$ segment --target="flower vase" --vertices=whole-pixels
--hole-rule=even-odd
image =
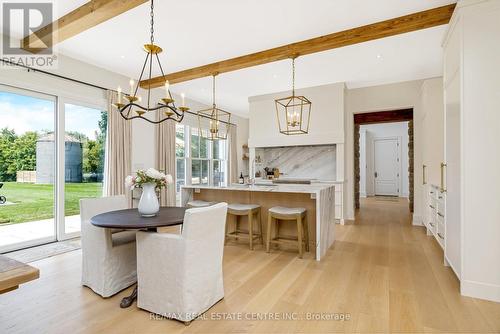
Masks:
[[[139,202],[138,209],[139,212],[142,217],[154,217],[158,213],[160,208],[158,198],[155,191],[156,185],[155,183],[146,183],[142,185],[142,194]]]

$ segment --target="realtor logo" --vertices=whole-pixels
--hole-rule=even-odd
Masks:
[[[55,28],[53,25],[54,7],[52,1],[32,2],[2,1],[2,33],[3,37],[1,49],[2,53],[2,59],[10,63],[14,63],[35,68],[54,68],[56,57],[53,51],[53,32]]]

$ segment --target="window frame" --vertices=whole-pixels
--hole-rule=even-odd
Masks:
[[[229,160],[228,159],[228,140],[220,140],[224,142],[225,159],[214,159],[213,156],[214,149],[213,141],[208,141],[207,154],[207,158],[192,157],[191,147],[192,137],[195,131],[198,132],[198,127],[185,124],[176,124],[176,134],[177,132],[177,126],[184,127],[184,157],[176,157],[175,181],[177,184],[177,160],[184,160],[185,168],[184,177],[185,181],[183,185],[192,186],[192,165],[193,161],[208,161],[208,184],[195,184],[201,187],[208,186],[214,186],[214,174],[213,170],[214,166],[214,161],[219,161],[220,165],[225,165],[224,185],[228,185],[228,177],[227,173]],[[178,192],[176,186],[176,191],[177,199],[180,200],[180,189]]]

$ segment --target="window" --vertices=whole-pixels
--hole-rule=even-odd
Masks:
[[[64,103],[65,117],[65,220],[64,233],[67,235],[80,231],[79,201],[83,198],[90,198],[101,197],[103,193],[104,166],[107,125],[107,112],[97,109],[75,104]]]
[[[225,140],[217,140],[213,141],[212,152],[213,152],[212,157],[213,158],[212,165],[212,184],[215,186],[226,186],[227,164],[227,145]]]
[[[196,185],[206,185],[223,186],[227,184],[227,144],[225,140],[211,141],[201,136],[198,128],[185,125],[177,124],[176,129],[176,191],[179,192],[181,186],[185,184]]]
[[[106,139],[107,113],[102,111],[99,105],[91,107],[65,97],[48,95],[32,91],[0,85],[0,168],[0,181],[3,185],[0,195],[5,196],[8,201],[7,205],[0,204],[0,234],[9,236],[0,240],[0,253],[30,246],[78,236],[80,232],[79,202],[81,198],[101,197],[103,186],[104,152]]]
[[[198,128],[191,128],[191,184],[196,185],[209,185],[209,141],[200,134]]]

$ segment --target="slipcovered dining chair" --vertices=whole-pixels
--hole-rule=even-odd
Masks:
[[[132,285],[137,281],[136,264],[136,252],[135,231],[120,230],[97,227],[91,224],[90,219],[94,216],[102,213],[124,209],[128,208],[126,196],[118,196],[99,198],[80,199],[81,232],[82,254],[82,285],[89,287],[95,292],[103,297],[109,297]]]
[[[186,211],[182,228],[182,233],[178,235],[149,232],[137,232],[138,290],[138,307],[157,314],[182,321],[187,324],[203,313],[224,297],[222,265],[227,207],[227,203],[219,203],[209,207],[190,209]]]

